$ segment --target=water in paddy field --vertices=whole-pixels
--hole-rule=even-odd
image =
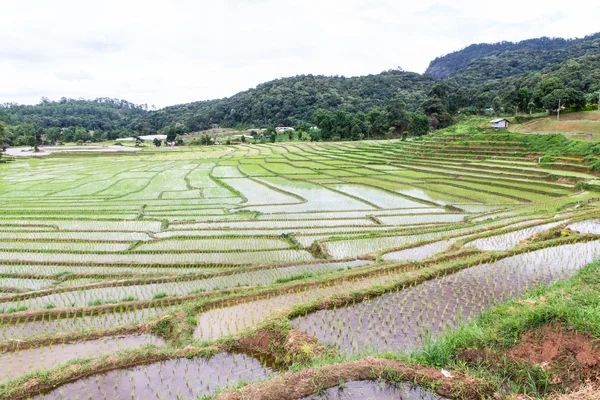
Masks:
[[[467,247],[474,247],[483,251],[501,251],[508,250],[516,246],[519,242],[536,234],[553,228],[563,223],[564,221],[555,222],[527,228],[517,231],[509,232],[504,234],[491,236],[484,238],[477,239],[466,244]]]
[[[354,381],[345,383],[341,386],[332,387],[320,393],[306,397],[300,400],[399,400],[434,400],[445,399],[434,393],[416,386],[412,386],[406,383],[392,384],[381,381]]]
[[[588,221],[583,221],[572,224],[567,227],[568,228],[583,234],[600,234],[600,220],[586,220]]]
[[[209,359],[199,357],[191,359],[184,358],[168,360],[148,365],[140,366],[128,369],[111,371],[106,373],[92,376],[65,385],[45,394],[35,397],[35,399],[53,400],[90,399],[142,399],[146,400],[161,399],[189,399],[212,393],[217,390],[243,381],[248,382],[266,378],[275,372],[269,368],[264,366],[257,360],[246,355],[222,353],[214,356]]]
[[[519,296],[524,292],[540,284],[547,284],[558,279],[565,279],[575,274],[579,269],[593,261],[600,252],[600,240],[548,248],[503,259],[496,262],[468,268],[447,276],[374,298],[343,308],[332,310],[322,310],[296,319],[292,322],[297,328],[317,338],[320,342],[330,344],[347,353],[368,349],[379,351],[408,350],[418,348],[430,333],[434,338],[441,332],[475,316],[494,305]]]
[[[198,324],[194,334],[195,338],[201,340],[215,340],[219,338],[237,333],[243,329],[258,325],[274,312],[280,309],[290,308],[296,305],[340,293],[345,293],[385,282],[394,278],[397,275],[384,275],[342,282],[337,284],[299,289],[298,292],[275,295],[259,300],[236,304],[226,307],[217,308],[201,313],[198,317]]]
[[[128,325],[134,325],[146,322],[151,319],[170,310],[166,307],[159,308],[148,308],[122,312],[110,312],[100,313],[83,317],[72,317],[66,318],[36,321],[0,325],[0,340],[17,340],[35,337],[39,337],[61,333],[87,332],[112,328]]]
[[[98,357],[100,355],[112,353],[120,350],[138,348],[145,345],[151,344],[159,346],[166,345],[165,340],[149,335],[141,335],[137,336],[112,337],[75,343],[63,344],[56,344],[44,347],[29,349],[6,353],[0,355],[0,370],[4,371],[0,377],[0,384],[29,373],[54,368],[68,361],[73,359]]]
[[[117,300],[133,296],[136,300],[151,300],[161,293],[167,293],[172,296],[179,296],[197,292],[244,286],[263,286],[275,283],[277,280],[305,274],[319,275],[342,269],[347,269],[372,263],[371,261],[355,260],[346,262],[315,263],[285,267],[276,267],[252,271],[239,270],[227,275],[200,279],[127,286],[118,286],[80,290],[76,290],[16,301],[0,303],[0,308],[20,307],[25,305],[29,310],[42,309],[48,304],[52,304],[56,307],[83,307],[96,300],[106,301],[110,299]]]

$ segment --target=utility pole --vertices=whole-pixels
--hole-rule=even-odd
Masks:
[[[560,113],[561,103],[561,99],[559,99],[557,113],[557,121],[561,120],[560,119]]]

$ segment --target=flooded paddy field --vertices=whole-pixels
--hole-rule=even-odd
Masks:
[[[398,353],[421,346],[426,337],[435,337],[497,304],[535,287],[569,277],[600,255],[597,199],[587,188],[596,179],[590,174],[537,167],[535,160],[492,143],[457,154],[455,137],[428,137],[420,141],[306,142],[144,149],[128,154],[55,153],[47,157],[28,157],[24,154],[0,165],[0,347],[0,369],[9,371],[0,378],[0,397],[17,398],[16,393],[40,379],[57,379],[53,391],[27,393],[46,399],[159,398],[197,398],[227,388],[269,378],[275,372],[248,355],[230,354],[241,334],[249,338],[272,317],[325,300],[326,307],[283,322],[314,338],[311,346],[329,345],[332,352],[373,354],[384,351]],[[400,398],[438,399],[437,395],[417,387],[380,381],[355,381],[314,394],[317,399]],[[94,362],[108,356],[120,361],[123,354],[135,356],[135,365],[77,379],[60,369],[67,363]],[[424,267],[444,271],[455,263],[477,259],[487,260],[450,274],[420,276]],[[144,365],[142,356],[153,349],[172,349],[173,359]],[[362,294],[413,280],[421,282],[395,291],[380,291],[366,299]],[[220,350],[209,359],[185,354],[207,348]],[[323,354],[298,344],[307,363]],[[329,305],[336,296],[360,299],[347,306]]]
[[[51,392],[35,397],[36,399],[57,400],[77,398],[101,399],[105,397],[113,399],[122,398],[158,399],[171,398],[183,398],[190,399],[213,393],[217,390],[243,381],[249,382],[265,378],[274,373],[270,368],[264,366],[257,360],[245,355],[221,353],[207,359],[198,357],[190,359],[184,358],[169,360],[153,364],[136,367],[131,369],[111,371],[107,373],[86,378],[58,388]]]
[[[555,280],[572,276],[580,268],[593,261],[600,250],[600,242],[596,241],[544,249],[503,259],[494,263],[480,265],[464,269],[456,273],[408,288],[376,297],[348,307],[331,310],[322,310],[294,320],[293,324],[299,329],[346,352],[354,352],[372,348],[379,352],[386,351],[410,350],[422,345],[429,335],[435,336],[447,329],[476,316],[493,305],[518,296],[527,290],[541,284],[547,284]]]
[[[164,340],[148,335],[113,337],[67,344],[56,344],[48,346],[0,354],[0,367],[4,373],[0,377],[0,384],[34,371],[41,371],[57,367],[73,359],[90,358],[123,350],[136,348],[148,345],[162,346],[166,344]]]

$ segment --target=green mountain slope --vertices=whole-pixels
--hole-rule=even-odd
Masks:
[[[600,53],[600,32],[583,38],[573,39],[551,38],[545,37],[517,42],[503,42],[492,44],[473,44],[462,50],[434,59],[425,72],[439,80],[449,77],[455,77],[460,81],[472,84],[491,79],[497,79],[540,70],[567,60],[587,55]]]
[[[300,121],[311,121],[313,113],[319,109],[331,111],[341,109],[351,112],[365,112],[374,107],[383,107],[390,99],[399,97],[405,102],[409,111],[417,109],[434,83],[431,77],[409,72],[397,71],[387,71],[380,74],[348,78],[339,76],[331,77],[323,76],[303,75],[275,80],[261,84],[254,88],[224,99],[191,103],[167,107],[151,114],[150,119],[152,127],[158,128],[176,122],[183,123],[191,130],[207,129],[213,124],[224,126],[246,125],[251,126],[264,126],[270,123],[274,124],[293,125]]]

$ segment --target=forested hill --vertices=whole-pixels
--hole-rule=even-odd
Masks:
[[[498,79],[533,71],[538,71],[569,59],[600,53],[600,32],[583,38],[572,39],[552,38],[545,37],[517,42],[503,42],[492,44],[473,44],[464,49],[433,59],[425,73],[438,79],[442,79],[461,74],[464,80],[474,83],[488,79]]]
[[[123,100],[107,98],[100,98],[93,100],[63,98],[57,101],[52,101],[44,99],[36,105],[3,104],[0,108],[0,122],[10,125],[19,125],[28,124],[46,128],[54,128],[59,129],[72,127],[83,129],[87,131],[111,132],[114,139],[121,133],[126,134],[137,128],[139,124],[143,124],[148,112],[146,105],[139,105]]]
[[[204,130],[213,127],[264,128],[278,126],[306,126],[324,124],[324,120],[336,120],[339,126],[331,130],[331,137],[361,137],[360,133],[380,135],[393,125],[394,132],[407,128],[409,120],[405,113],[416,112],[429,118],[433,129],[445,126],[458,114],[477,114],[486,112],[513,113],[517,111],[528,113],[555,109],[560,98],[563,106],[577,108],[597,102],[600,89],[600,32],[580,39],[540,38],[515,43],[477,44],[433,60],[425,74],[391,70],[376,74],[356,77],[303,75],[273,80],[227,98],[176,105],[150,112],[145,105],[138,105],[122,100],[102,98],[94,100],[64,99],[57,101],[42,100],[39,104],[30,106],[13,104],[0,105],[0,124],[6,125],[9,145],[22,145],[31,142],[31,138],[44,135],[51,141],[95,141],[110,140],[120,137],[160,132],[173,135]],[[327,113],[338,113],[335,118]],[[352,129],[357,134],[348,136]]]
[[[151,113],[151,125],[157,128],[175,122],[184,123],[189,130],[207,129],[213,124],[228,126],[244,125],[249,126],[265,126],[269,124],[279,124],[291,126],[303,121],[310,121],[316,110],[332,111],[340,109],[350,112],[366,112],[374,108],[383,108],[392,98],[401,98],[405,103],[409,111],[415,111],[424,100],[435,81],[431,77],[410,72],[391,70],[379,74],[356,77],[303,75],[270,81],[259,85],[255,88],[237,94],[228,98],[217,100],[196,102],[168,107]]]

